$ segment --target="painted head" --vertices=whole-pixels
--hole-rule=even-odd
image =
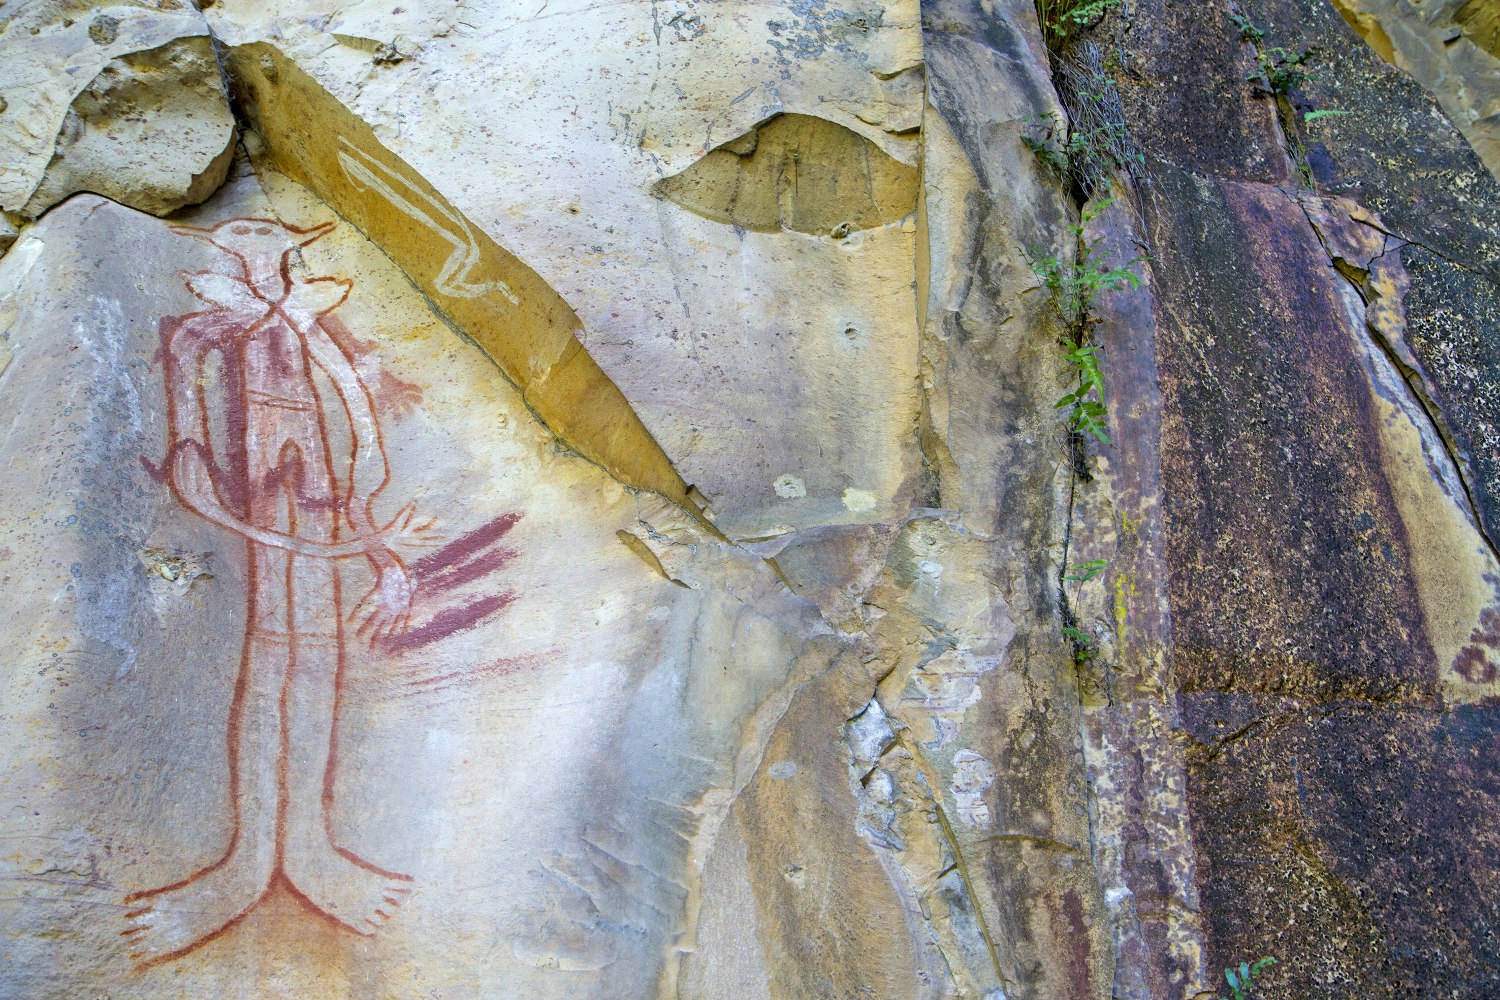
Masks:
[[[331,231],[336,224],[330,221],[303,228],[269,219],[255,218],[238,218],[225,221],[207,229],[185,225],[173,225],[169,227],[173,233],[203,240],[239,258],[256,271],[267,265],[278,268],[284,258],[298,248],[307,246]]]

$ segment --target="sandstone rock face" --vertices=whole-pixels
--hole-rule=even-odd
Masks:
[[[232,159],[235,130],[210,37],[202,18],[182,3],[96,5],[34,2],[6,12],[0,48],[0,210],[32,219],[77,191],[90,191],[159,216],[203,200],[223,183]]]
[[[1027,0],[609,5],[167,3],[97,7],[35,3],[7,15],[0,65],[0,585],[0,704],[0,997],[922,998],[1132,1000],[1218,996],[1222,968],[1271,954],[1256,997],[1477,997],[1496,993],[1496,709],[1500,693],[1500,186],[1485,168],[1482,119],[1454,111],[1487,84],[1452,48],[1440,87],[1400,47],[1380,0],[1242,0],[1236,7],[1142,0],[1060,33]],[[1107,392],[1097,435],[1071,432],[1058,400],[1078,378],[1058,342],[1082,335],[1097,344]],[[1090,260],[1132,268],[1071,324],[1045,285]],[[1034,153],[1061,118],[1106,124],[1110,147],[1086,162]],[[1250,82],[1269,57],[1316,48],[1315,73],[1285,86]],[[1443,8],[1479,50],[1494,31],[1484,4]]]

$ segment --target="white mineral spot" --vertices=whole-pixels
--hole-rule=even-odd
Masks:
[[[776,479],[773,484],[777,496],[786,499],[791,499],[805,497],[807,492],[804,482],[798,477],[788,474],[783,474]]]
[[[854,488],[848,488],[843,491],[842,500],[845,507],[852,513],[865,513],[875,509],[876,501],[874,494],[868,491]]]
[[[772,778],[779,780],[784,780],[795,776],[798,770],[797,766],[794,762],[788,761],[779,761],[768,767],[768,772]]]

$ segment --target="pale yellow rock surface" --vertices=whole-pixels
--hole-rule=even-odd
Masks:
[[[1049,591],[1065,534],[1063,433],[1048,411],[1061,372],[1022,246],[1039,244],[1066,204],[1016,140],[1022,118],[1054,108],[1035,27],[1011,31],[1017,57],[941,76],[937,111],[924,75],[916,5],[699,9],[695,5],[436,9],[367,3],[338,10],[226,3],[206,11],[250,132],[235,179],[175,229],[89,195],[55,208],[5,257],[9,401],[22,414],[4,448],[20,458],[7,505],[6,574],[57,577],[6,619],[16,646],[57,674],[15,674],[10,873],[35,882],[6,941],[28,989],[154,996],[440,996],[1099,997],[1110,990],[1109,916],[1091,860],[1078,701]],[[398,525],[407,500],[454,546],[521,514],[505,535],[438,562],[407,626],[356,615],[342,634],[328,625],[386,577],[350,558],[335,596],[309,555],[267,584],[276,539],[190,510],[193,486],[232,508],[235,488],[169,456],[167,391],[174,385],[229,469],[241,433],[252,464],[294,461],[231,417],[283,409],[350,443],[351,466],[327,475],[355,490],[372,421],[389,465],[372,517]],[[234,395],[222,345],[205,360],[157,341],[206,308],[256,343],[252,287],[289,290],[284,322],[319,353],[306,316],[323,308],[357,339],[350,358],[373,411],[336,367]],[[282,702],[255,687],[274,659],[245,630],[290,587],[310,609],[290,625],[255,625],[284,646],[343,650],[336,711],[296,662]],[[331,712],[339,721],[325,814],[333,842],[384,873],[372,916],[347,895],[366,880],[320,850],[295,805]],[[285,724],[283,779],[243,740],[257,707]],[[263,276],[209,240],[259,239],[261,228],[291,270]],[[58,423],[44,399],[75,399],[81,418]],[[87,354],[46,335],[63,315]],[[54,167],[38,183],[63,192],[71,175]],[[293,832],[256,831],[268,814]],[[235,809],[234,789],[265,787]]]
[[[6,431],[12,462],[5,489],[4,575],[56,581],[9,605],[3,627],[29,669],[8,675],[6,873],[25,887],[7,904],[7,966],[32,970],[8,981],[25,996],[71,996],[90,989],[121,997],[315,995],[403,997],[459,989],[480,970],[493,995],[648,995],[672,970],[673,943],[688,929],[692,863],[738,785],[752,774],[779,688],[824,666],[817,626],[762,561],[714,542],[673,506],[629,493],[595,466],[558,450],[479,350],[455,337],[380,253],[345,224],[308,248],[295,265],[304,280],[332,275],[353,283],[337,317],[364,344],[359,377],[372,390],[390,482],[376,512],[383,521],[411,501],[454,546],[510,515],[503,549],[482,549],[417,574],[416,622],[394,646],[345,628],[330,824],[338,845],[393,873],[389,919],[369,938],[336,924],[356,918],[318,895],[321,864],[294,833],[245,901],[248,914],[200,946],[185,928],[197,912],[170,896],[121,899],[187,878],[237,842],[263,851],[243,805],[238,830],[229,795],[234,758],[241,784],[254,784],[253,755],[226,756],[226,739],[256,719],[253,692],[239,724],[229,723],[244,640],[252,677],[275,666],[244,634],[250,550],[232,529],[210,523],[154,478],[168,441],[162,395],[172,378],[156,336],[159,318],[192,314],[218,286],[203,276],[235,270],[222,252],[103,199],[82,195],[46,217],[4,261],[5,295],[19,306],[7,333],[6,398],[26,415]],[[188,221],[203,228],[247,215],[305,227],[331,221],[329,210],[289,180],[243,176]],[[333,629],[310,557],[274,582],[281,601],[297,587],[297,624],[260,624],[312,657]],[[318,750],[308,717],[318,698],[295,688],[283,704],[289,732],[282,794],[298,797],[300,760]],[[672,550],[670,583],[617,539],[621,530]],[[233,404],[212,364],[195,380],[216,420]],[[343,610],[372,584],[356,565],[345,564]],[[296,407],[249,393],[249,420]],[[74,337],[51,338],[55,316],[66,316]],[[476,617],[476,603],[499,598],[499,609]]]
[[[653,187],[777,114],[815,116],[868,141],[901,164],[914,162],[921,96],[916,5],[799,13],[792,7],[709,17],[691,7],[549,5],[536,17],[506,5],[476,6],[436,22],[416,6],[359,5],[324,21],[288,4],[270,15],[257,3],[210,7],[209,22],[232,47],[229,63],[249,82],[259,77],[257,43],[267,42],[373,130],[373,138],[422,177],[471,224],[523,260],[576,310],[588,352],[624,395],[684,479],[705,497],[720,528],[733,537],[759,537],[809,525],[888,519],[914,470],[909,445],[915,418],[914,188],[902,217],[887,209],[876,226],[840,234],[745,230],[695,214],[658,195]],[[807,171],[864,171],[859,148],[824,145],[810,152]],[[407,58],[387,65],[340,37],[357,36],[406,46]],[[774,483],[787,474],[805,483],[804,497],[779,497]],[[876,502],[855,512],[842,500],[846,489],[868,492]],[[264,128],[270,150],[307,143]],[[609,94],[601,102],[578,99],[590,90]]]
[[[9,3],[0,22],[0,176],[0,209],[33,218],[76,191],[91,191],[159,216],[203,200],[225,181],[236,132],[206,24],[194,8],[178,2],[160,4]]]
[[[896,997],[1105,996],[1108,962],[1078,980],[1076,954],[1106,954],[1098,888],[1090,871],[1065,644],[1016,656],[1013,637],[1052,615],[1021,563],[1050,571],[1060,530],[1056,464],[996,439],[989,424],[1049,393],[1057,361],[1033,346],[1042,307],[1007,214],[1061,216],[1063,206],[1029,158],[977,163],[926,102],[916,7],[752,8],[711,16],[690,5],[444,11],[363,3],[326,16],[310,7],[219,4],[207,10],[248,124],[249,167],[182,224],[274,240],[346,219],[288,259],[307,301],[353,282],[334,314],[361,343],[355,369],[372,394],[390,474],[375,516],[395,520],[408,499],[453,542],[520,513],[503,542],[431,572],[460,597],[419,599],[412,633],[442,640],[393,648],[347,626],[329,821],[335,842],[389,875],[372,924],[349,918],[355,876],[293,834],[255,837],[254,802],[234,811],[232,789],[256,782],[233,748],[246,727],[234,693],[248,606],[287,599],[247,576],[257,547],[190,510],[166,453],[170,349],[158,353],[158,326],[202,309],[243,310],[236,257],[93,196],[54,209],[7,257],[7,397],[23,412],[6,452],[30,455],[9,488],[27,498],[69,481],[41,512],[8,521],[7,574],[62,575],[5,625],[29,660],[57,662],[58,677],[15,675],[10,871],[64,900],[45,913],[26,895],[7,943],[30,989],[183,996],[432,995],[778,997],[820,992]],[[292,772],[316,759],[316,686],[283,702]],[[206,436],[237,441],[221,360],[188,371],[208,407]],[[237,882],[270,892],[242,915],[191,894],[244,870]],[[349,384],[324,373],[320,401],[249,403],[316,413],[358,440],[359,408],[341,424],[327,407]],[[956,336],[1007,360],[1000,383],[946,346]],[[353,559],[335,606],[345,611],[380,579]],[[1044,107],[1028,95],[987,111],[1002,130]],[[45,336],[54,315],[70,316],[87,356]],[[1035,498],[1016,508],[989,485],[995,468]],[[56,424],[42,398],[74,398],[87,419]],[[242,864],[230,845],[269,839],[271,861]],[[988,222],[966,216],[981,189],[1000,200]],[[326,620],[277,632],[331,643]],[[1046,78],[1035,56],[1004,71],[1029,82]],[[220,860],[225,863],[185,887],[149,894]],[[993,282],[1025,305],[997,315]],[[1022,433],[1060,441],[1052,420]]]

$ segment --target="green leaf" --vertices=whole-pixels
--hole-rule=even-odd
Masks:
[[[1065,581],[1086,582],[1096,577],[1107,565],[1107,559],[1097,559],[1073,565],[1069,568],[1073,574],[1064,577]]]
[[[1336,109],[1317,109],[1306,114],[1302,120],[1306,123],[1310,123],[1322,118],[1349,114],[1350,112],[1346,110]]]
[[[1278,964],[1276,958],[1268,956],[1256,961],[1251,967],[1252,973],[1258,973],[1267,966]]]
[[[1062,626],[1061,631],[1063,636],[1083,647],[1087,648],[1091,645],[1092,639],[1088,634],[1076,628],[1068,626]]]

